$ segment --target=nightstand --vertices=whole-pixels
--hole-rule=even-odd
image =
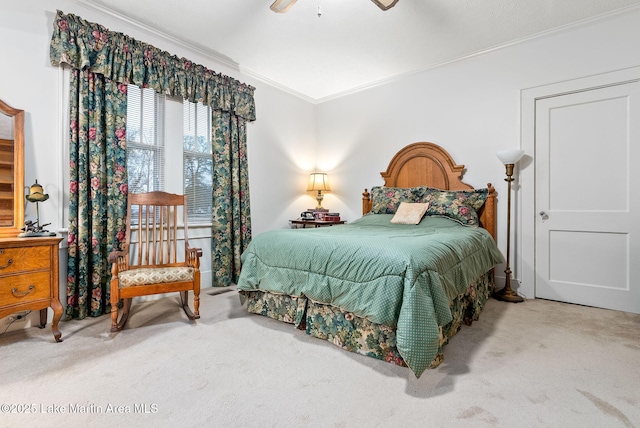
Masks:
[[[316,227],[330,226],[343,224],[347,221],[343,220],[335,221],[313,220],[303,220],[297,219],[299,220],[290,220],[291,228],[304,228],[308,226],[318,228]]]
[[[61,237],[39,237],[37,238],[0,238],[0,318],[22,310],[40,310],[40,327],[44,328],[47,321],[47,308],[51,307],[53,311],[52,332],[57,343],[62,341],[58,325],[64,310],[59,300],[58,281],[59,264],[58,247]]]

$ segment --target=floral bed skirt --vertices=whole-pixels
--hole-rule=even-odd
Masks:
[[[402,366],[406,365],[396,346],[396,328],[377,324],[336,307],[312,301],[304,296],[296,297],[261,291],[239,291],[242,301],[246,300],[248,311],[292,324],[312,336],[329,341],[343,349],[389,362]],[[450,304],[453,321],[439,328],[440,348],[438,353],[431,363],[430,368],[436,368],[444,359],[442,348],[460,329],[463,323],[471,325],[472,321],[477,320],[494,288],[493,274],[490,270],[467,287],[467,292],[456,297]]]

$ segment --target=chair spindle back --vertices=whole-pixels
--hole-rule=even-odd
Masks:
[[[132,260],[130,260],[131,265],[144,266],[152,266],[167,265],[184,262],[184,251],[178,251],[178,230],[179,208],[183,208],[184,235],[187,239],[187,220],[184,208],[186,196],[169,194],[162,192],[153,192],[145,194],[129,194],[128,228],[137,227],[136,239],[128,243],[134,246],[135,250],[131,252]]]

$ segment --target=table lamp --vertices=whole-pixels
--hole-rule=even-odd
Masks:
[[[49,195],[44,193],[43,187],[36,180],[34,185],[30,185],[29,194],[24,197],[28,200],[27,201],[36,203],[36,221],[26,221],[23,229],[24,233],[17,235],[21,237],[34,237],[55,236],[55,233],[44,229],[44,227],[52,223],[47,223],[43,225],[40,224],[39,215],[39,203],[49,199]]]
[[[325,173],[311,173],[309,179],[309,183],[307,191],[317,191],[316,199],[318,204],[315,209],[318,210],[324,210],[321,204],[323,199],[323,195],[322,192],[330,192],[331,190],[328,180],[328,175]]]

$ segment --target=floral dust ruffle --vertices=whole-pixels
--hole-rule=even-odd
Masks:
[[[326,340],[346,350],[393,363],[402,366],[406,365],[396,346],[396,328],[374,323],[366,319],[332,306],[312,301],[303,296],[295,297],[260,291],[245,291],[240,292],[242,304],[246,301],[248,311],[292,324],[314,337]],[[471,325],[472,321],[477,320],[494,288],[493,275],[491,270],[467,287],[467,293],[458,296],[451,303],[451,312],[453,320],[448,324],[439,328],[440,348],[438,353],[430,364],[430,368],[435,368],[444,360],[443,347],[460,329],[463,323]]]

